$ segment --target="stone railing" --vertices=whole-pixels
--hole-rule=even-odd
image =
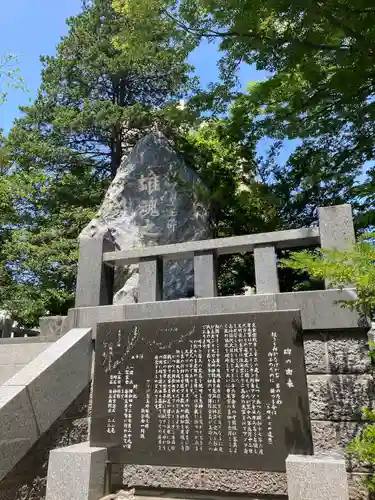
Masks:
[[[32,329],[14,326],[14,321],[10,318],[0,318],[0,339],[5,338],[34,337],[39,335],[39,331],[35,329]]]
[[[256,294],[270,294],[279,293],[279,285],[275,249],[286,249],[299,247],[320,246],[325,249],[345,249],[354,244],[355,240],[351,206],[346,205],[318,208],[319,220],[319,227],[296,229],[233,237],[213,239],[122,251],[116,251],[109,239],[101,238],[96,239],[88,238],[81,239],[76,292],[76,307],[86,307],[112,304],[114,267],[139,263],[139,281],[138,302],[151,302],[163,300],[162,287],[162,260],[176,260],[190,258],[194,259],[194,294],[196,298],[216,297],[217,293],[216,259],[220,255],[253,252],[255,266]]]

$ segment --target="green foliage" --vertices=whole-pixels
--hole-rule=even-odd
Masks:
[[[17,66],[18,62],[18,58],[15,54],[8,52],[0,55],[0,106],[7,100],[8,92],[4,89],[8,88],[19,89],[26,91],[27,89],[23,79],[20,75],[20,71]]]
[[[362,429],[357,435],[349,444],[346,451],[349,459],[354,460],[362,465],[367,467],[369,474],[367,478],[366,476],[365,482],[368,489],[371,493],[375,493],[375,477],[374,473],[375,459],[375,411],[366,408],[362,408],[362,419],[364,423],[364,427]],[[370,348],[369,355],[373,363],[375,359],[375,345],[370,342]]]
[[[364,421],[364,427],[360,433],[351,441],[347,448],[348,456],[353,459],[353,458],[363,465],[367,465],[371,472],[366,481],[367,486],[370,492],[375,492],[375,478],[373,472],[373,468],[375,464],[375,412],[365,408],[362,411],[362,417]]]
[[[196,127],[188,131],[177,145],[184,156],[197,170],[205,185],[209,186],[209,192],[205,194],[207,202],[211,208],[216,237],[224,237],[277,230],[280,223],[278,208],[278,201],[272,190],[261,181],[258,174],[258,167],[255,157],[255,141],[245,135],[233,120],[233,116],[229,115],[226,119],[205,119]],[[229,295],[242,293],[245,285],[254,286],[254,270],[253,261],[250,255],[237,255],[233,256],[222,256],[219,260],[219,294]]]
[[[184,35],[195,48],[203,38],[218,43],[222,56],[220,61],[221,81],[199,97],[198,104],[222,111],[225,101],[236,99],[238,119],[251,117],[256,127],[248,130],[259,138],[267,136],[277,140],[298,139],[302,142],[284,165],[273,164],[273,169],[269,173],[281,195],[292,202],[286,206],[285,216],[296,222],[296,213],[305,212],[307,222],[315,218],[317,205],[353,202],[356,206],[357,221],[363,228],[375,223],[374,198],[374,167],[370,166],[366,176],[358,186],[355,182],[367,161],[371,161],[375,156],[374,135],[375,126],[374,81],[375,10],[372,0],[361,0],[354,4],[348,0],[306,1],[291,2],[286,0],[211,0],[114,0],[117,10],[124,14],[137,11],[138,29],[152,21],[152,16],[161,16],[171,39],[178,40]],[[269,76],[265,80],[249,85],[247,94],[239,95],[232,92],[238,69],[244,63],[256,65],[257,69],[267,71]],[[147,28],[142,33],[145,40],[152,31]]]
[[[56,57],[42,57],[43,69],[40,91],[33,105],[22,108],[23,113],[0,148],[1,177],[0,182],[0,302],[23,324],[34,325],[41,314],[64,314],[73,303],[78,234],[92,217],[123,157],[145,132],[156,126],[173,139],[187,161],[196,168],[210,190],[209,198],[218,236],[238,235],[311,225],[316,219],[316,207],[347,202],[353,203],[359,227],[367,227],[375,220],[372,210],[375,199],[374,169],[369,168],[367,180],[356,183],[364,163],[373,157],[374,116],[372,67],[373,61],[374,10],[363,0],[355,7],[346,0],[332,0],[322,3],[257,0],[253,2],[225,0],[86,0],[81,14],[68,20],[69,32],[57,47]],[[185,59],[203,38],[218,42],[223,57],[220,62],[221,80],[202,92]],[[247,255],[221,259],[220,289],[223,294],[239,293],[245,285],[254,285],[253,265]],[[250,86],[245,94],[234,91],[236,71],[241,63],[254,63],[271,74],[267,80]],[[281,271],[285,285],[298,287],[298,272],[307,268],[306,262],[294,260],[292,272]],[[279,159],[283,140],[300,138],[300,144],[284,162]],[[256,148],[266,136],[273,140],[269,150],[259,157]],[[362,283],[361,307],[374,307]],[[321,278],[317,268],[321,258],[317,253],[314,264],[317,276],[309,270],[310,278]],[[181,111],[177,104],[182,96],[188,97],[187,107]],[[347,277],[348,271],[343,269],[336,282]],[[300,286],[309,285],[306,273]],[[205,121],[198,119],[205,110]]]
[[[255,142],[243,135],[233,123],[230,115],[227,119],[211,119],[202,122],[199,127],[186,135],[186,141],[195,153],[192,161],[206,185],[210,187],[210,194],[209,201],[213,213],[217,236],[221,237],[273,230],[277,227],[278,217],[275,198],[272,192],[258,177],[258,167],[255,158]]]
[[[298,272],[308,272],[309,277],[328,280],[330,286],[341,288],[350,284],[356,288],[356,295],[350,301],[343,301],[342,306],[354,308],[368,317],[374,318],[375,312],[375,233],[361,235],[353,247],[345,251],[330,251],[324,250],[293,252],[288,259],[283,259],[279,264],[285,268],[291,268]],[[367,467],[370,473],[365,481],[370,492],[375,493],[375,478],[374,474],[375,458],[375,411],[367,408],[362,408],[362,419],[364,423],[364,427],[350,443],[347,448],[348,457]],[[373,364],[375,359],[374,344],[370,344],[370,350],[369,355]]]
[[[138,61],[113,46],[113,40],[124,27],[123,22],[112,8],[110,0],[94,0],[86,3],[81,13],[68,20],[69,31],[58,46],[56,56],[42,57],[43,67],[41,88],[33,105],[22,108],[23,116],[17,120],[2,148],[4,166],[0,181],[1,204],[7,209],[0,216],[2,239],[0,257],[0,303],[23,325],[36,325],[41,314],[65,314],[74,301],[78,235],[95,213],[111,180],[115,175],[123,157],[141,136],[153,125],[165,121],[171,124],[180,118],[174,110],[181,94],[188,83],[188,67],[180,54],[168,53],[167,64]],[[164,42],[161,38],[158,51],[163,52]]]
[[[300,252],[293,252],[288,259],[281,259],[280,266],[291,268],[299,272],[303,272],[307,271],[310,277],[328,280],[332,288],[342,288],[350,284],[356,288],[356,296],[351,300],[343,302],[344,306],[352,307],[369,316],[374,318],[375,308],[375,244],[374,246],[375,233],[368,233],[360,236],[357,243],[350,249],[346,251],[340,251],[318,250],[311,252],[307,250]]]

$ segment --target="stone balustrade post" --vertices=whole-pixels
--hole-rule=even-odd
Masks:
[[[163,260],[157,257],[152,257],[150,258],[141,258],[139,264],[139,279],[138,298],[138,302],[153,302],[162,300],[163,296]]]
[[[349,250],[355,243],[355,234],[353,222],[352,209],[350,204],[343,204],[345,205],[340,205],[324,207],[319,207],[318,210],[319,224],[321,247],[324,250],[333,250],[342,251]],[[324,286],[328,289],[329,287],[329,281],[327,279]],[[351,287],[351,283],[346,286]]]
[[[194,295],[198,298],[213,297],[217,296],[217,266],[216,257],[213,251],[205,251],[201,252],[196,252],[194,256]]]
[[[114,268],[103,264],[103,253],[115,250],[113,242],[102,235],[94,238],[84,236],[80,238],[78,268],[77,275],[76,294],[75,307],[84,307],[106,305],[112,304],[113,298],[114,272]]]
[[[256,289],[256,294],[262,294],[279,293],[279,283],[277,269],[277,261],[275,251],[275,247],[272,245],[261,245],[254,248],[254,261],[255,267]]]

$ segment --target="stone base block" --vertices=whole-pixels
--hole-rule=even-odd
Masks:
[[[107,448],[90,447],[88,442],[75,445],[51,451],[49,461],[47,483],[46,500],[98,500],[103,497],[105,470],[105,464],[107,457]]]
[[[288,488],[288,500],[349,500],[348,483],[345,461],[339,457],[321,454],[312,456],[303,455],[289,455],[286,461],[286,465]]]
[[[224,469],[210,469],[183,467],[137,465],[125,465],[123,472],[123,484],[130,488],[139,488],[158,489],[163,488],[172,490],[208,491],[222,494],[226,493],[230,494],[237,493],[252,495],[252,497],[269,495],[271,500],[274,496],[282,497],[287,495],[287,488],[286,473],[281,473],[246,470]]]

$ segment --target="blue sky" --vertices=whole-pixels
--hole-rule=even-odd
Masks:
[[[18,106],[26,104],[35,97],[40,81],[41,65],[39,61],[40,55],[53,55],[61,37],[67,33],[65,19],[78,13],[81,9],[81,0],[14,0],[2,2],[0,21],[0,54],[7,50],[20,56],[19,66],[21,74],[25,81],[30,92],[25,94],[20,91],[9,91],[7,103],[0,107],[0,127],[7,133],[11,127],[14,118],[19,115]],[[200,77],[203,85],[215,80],[217,73],[216,62],[218,57],[216,47],[211,44],[203,44],[191,57],[191,62],[196,68],[196,72]],[[244,86],[251,81],[260,79],[264,76],[253,68],[243,65],[240,74],[240,83]]]
[[[39,55],[52,55],[61,36],[66,33],[65,18],[80,12],[80,0],[64,0],[60,1],[42,0],[13,0],[2,2],[0,21],[0,52],[4,53],[7,50],[20,56],[19,67],[22,75],[30,91],[27,95],[19,91],[10,91],[7,103],[0,107],[0,126],[6,133],[11,126],[14,118],[19,114],[18,109],[19,105],[28,103],[29,99],[35,97],[40,81],[41,65],[39,61]]]
[[[0,26],[0,55],[7,51],[18,54],[20,72],[30,92],[24,93],[19,90],[8,90],[8,101],[0,107],[0,127],[6,135],[10,129],[15,118],[20,115],[19,106],[26,105],[35,98],[40,82],[41,64],[38,58],[42,55],[54,55],[56,47],[62,36],[67,34],[66,18],[78,14],[81,10],[81,0],[17,0],[7,1],[3,0],[1,7]],[[218,74],[217,63],[219,56],[216,46],[205,42],[190,57],[190,63],[196,67],[196,73],[200,78],[202,85],[206,85],[211,82],[216,80]],[[253,67],[242,64],[239,73],[240,84],[243,89],[252,81],[265,79],[266,73],[259,72]],[[293,141],[286,141],[279,160],[284,161],[288,156],[297,143]],[[267,141],[261,141],[257,148],[260,153],[264,150]]]

